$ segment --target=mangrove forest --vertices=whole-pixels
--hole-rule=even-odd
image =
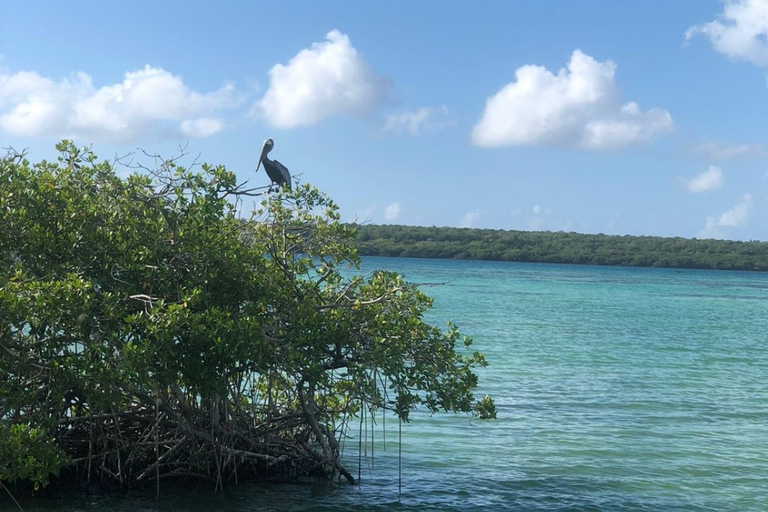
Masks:
[[[546,232],[418,226],[357,224],[355,244],[360,255],[377,256],[557,263],[622,266],[768,271],[768,242],[753,241],[745,242],[728,240],[669,238],[650,236],[624,236],[597,234],[581,234],[570,232]]]
[[[312,186],[298,183],[275,192],[247,188],[226,168],[144,155],[149,164],[128,162],[128,173],[116,162],[100,161],[91,150],[63,141],[57,161],[30,163],[24,154],[10,150],[0,163],[0,493],[38,492],[48,484],[98,492],[145,485],[160,492],[162,481],[204,482],[212,491],[238,482],[316,478],[355,483],[359,479],[345,467],[338,442],[361,415],[387,414],[404,423],[414,408],[494,416],[493,402],[472,396],[478,381],[476,370],[487,363],[455,326],[434,327],[422,319],[432,300],[396,273],[380,271],[365,275],[347,271],[358,266],[353,229],[342,223],[335,202]]]

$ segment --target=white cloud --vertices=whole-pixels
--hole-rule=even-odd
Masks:
[[[753,200],[751,194],[745,194],[739,203],[731,209],[721,214],[717,222],[717,226],[732,227],[740,227],[746,224],[753,205]]]
[[[488,98],[481,118],[473,129],[471,137],[475,146],[496,147],[515,145],[544,145],[599,150],[616,149],[644,142],[671,131],[673,127],[672,117],[667,110],[655,108],[643,112],[635,102],[629,102],[622,105],[618,102],[618,92],[614,82],[615,64],[610,61],[600,62],[578,50],[574,50],[566,69],[560,69],[556,76],[543,66],[525,65],[515,71],[515,81],[508,84],[493,96]]]
[[[723,184],[723,173],[721,169],[715,166],[710,166],[707,170],[689,180],[686,180],[685,185],[689,192],[696,193],[706,192],[719,189]]]
[[[400,133],[406,132],[413,136],[418,135],[421,130],[435,130],[455,125],[449,118],[447,106],[439,107],[424,107],[414,111],[407,111],[390,114],[386,116],[383,132]]]
[[[290,60],[287,65],[277,64],[269,70],[270,84],[263,98],[253,106],[252,115],[263,117],[274,127],[289,128],[314,125],[327,117],[338,114],[364,115],[374,109],[384,98],[390,86],[387,80],[375,74],[368,64],[351,44],[348,36],[334,29],[326,35],[327,41],[312,44],[310,48],[302,50]]]
[[[760,66],[768,66],[768,3],[764,0],[726,0],[722,13],[717,20],[692,27],[686,31],[686,42],[696,35],[703,34],[709,38],[714,49],[732,59],[749,61]]]
[[[726,160],[742,156],[758,154],[762,152],[762,147],[757,144],[738,144],[710,141],[705,141],[693,147],[694,153],[705,158],[717,160]]]
[[[200,93],[190,90],[179,77],[161,69],[146,66],[142,69],[125,73],[122,82],[96,89],[89,74],[79,72],[58,82],[32,71],[23,71],[12,74],[0,74],[0,129],[14,135],[29,136],[81,137],[108,142],[125,142],[155,138],[204,137],[224,129],[224,122],[212,116],[222,110],[237,105],[240,100],[231,83],[212,93]]]
[[[533,216],[530,217],[528,225],[528,229],[537,231],[542,230],[550,230],[563,229],[563,223],[561,220],[554,218],[554,211],[551,207],[543,206],[539,204],[535,204],[531,210]],[[566,224],[570,227],[570,222]]]
[[[204,118],[200,118],[198,119],[189,119],[182,121],[180,127],[183,134],[192,138],[203,138],[223,130],[225,124],[220,119]]]
[[[389,221],[393,221],[398,219],[401,211],[401,207],[399,203],[393,203],[389,205],[384,209],[384,216],[385,220]]]
[[[387,115],[385,122],[384,131],[393,132],[401,132],[406,131],[412,135],[417,135],[419,131],[420,126],[423,125],[430,115],[432,109],[429,107],[425,107],[413,112],[404,112]]]
[[[553,214],[553,209],[549,207],[543,207],[539,204],[537,204],[532,207],[532,211],[534,215],[540,215],[549,216]]]
[[[357,218],[361,219],[364,221],[368,221],[376,210],[376,206],[374,205],[369,205]]]
[[[479,209],[475,211],[467,212],[462,217],[459,222],[459,228],[469,228],[473,227],[476,222],[481,217],[482,213]]]
[[[735,206],[718,216],[713,216],[707,217],[704,230],[701,231],[700,237],[705,238],[724,238],[724,229],[739,228],[746,225],[753,208],[753,199],[751,194],[745,194]]]

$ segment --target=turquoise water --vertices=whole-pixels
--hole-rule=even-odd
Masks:
[[[490,366],[482,372],[480,395],[491,393],[497,402],[498,421],[485,422],[454,414],[417,414],[402,429],[402,490],[398,491],[398,424],[390,418],[368,426],[366,456],[358,459],[356,429],[345,448],[346,464],[357,475],[359,462],[363,485],[240,485],[217,497],[205,490],[164,493],[159,502],[143,494],[23,503],[25,510],[293,510],[462,510],[575,511],[768,511],[768,274],[752,273],[407,259],[364,258],[364,269],[382,268],[399,271],[413,282],[446,284],[424,288],[436,301],[428,319],[439,325],[451,320],[475,340],[475,348],[486,353]],[[0,497],[0,509],[9,504]]]

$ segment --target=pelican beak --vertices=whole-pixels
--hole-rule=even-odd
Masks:
[[[261,154],[258,161],[256,171],[257,173],[263,160],[268,151],[267,150],[267,146],[265,143],[262,148]]]

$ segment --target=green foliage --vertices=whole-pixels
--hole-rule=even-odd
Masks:
[[[157,160],[157,166],[120,179],[111,163],[99,161],[91,151],[63,141],[58,161],[32,164],[19,154],[0,160],[0,300],[0,428],[9,433],[0,448],[23,454],[1,470],[0,480],[27,479],[43,486],[69,456],[92,479],[91,462],[98,458],[99,478],[144,479],[156,472],[207,474],[219,484],[226,460],[234,474],[245,476],[244,461],[254,476],[267,468],[281,467],[289,474],[304,474],[316,466],[318,449],[325,473],[343,472],[336,442],[350,416],[364,408],[390,410],[406,422],[412,407],[486,414],[488,403],[477,408],[472,392],[478,381],[473,369],[486,365],[483,355],[469,352],[471,341],[452,326],[445,332],[422,321],[432,300],[396,274],[380,271],[367,278],[343,278],[344,270],[357,264],[353,229],[342,223],[335,203],[307,184],[266,195],[250,221],[239,218],[238,206],[252,197],[223,166],[202,165],[199,172],[183,168],[174,160]],[[142,436],[148,425],[170,440],[153,447]],[[166,449],[165,466],[154,460]]]
[[[532,262],[654,267],[716,269],[721,270],[768,270],[768,243],[755,241],[743,242],[725,240],[670,238],[639,236],[619,236],[583,234],[560,232],[536,232],[440,227],[428,227],[389,225],[359,225],[356,246],[361,255]]]
[[[315,189],[305,185],[265,200],[252,225],[252,238],[267,241],[269,275],[275,279],[268,294],[277,299],[268,332],[276,334],[272,354],[280,356],[273,361],[274,367],[307,385],[307,390],[325,396],[342,397],[345,402],[361,401],[375,408],[392,408],[401,419],[407,420],[410,409],[423,404],[431,411],[446,410],[473,412],[473,398],[471,391],[478,383],[473,368],[487,364],[480,353],[461,355],[456,349],[457,341],[462,340],[464,353],[472,341],[462,337],[453,325],[446,332],[429,325],[421,319],[433,301],[416,287],[405,282],[399,274],[377,271],[368,279],[345,280],[339,271],[343,265],[357,265],[357,257],[351,243],[355,231],[340,222],[336,205]]]
[[[497,415],[495,404],[493,400],[489,395],[486,395],[476,404],[475,409],[477,414],[479,418],[484,419],[496,419],[496,413]]]
[[[59,447],[55,445],[49,436],[44,434],[38,429],[22,424],[6,425],[0,422],[0,481],[27,480],[32,482],[35,490],[47,485],[51,474],[58,475],[62,465],[65,461],[65,456]]]

